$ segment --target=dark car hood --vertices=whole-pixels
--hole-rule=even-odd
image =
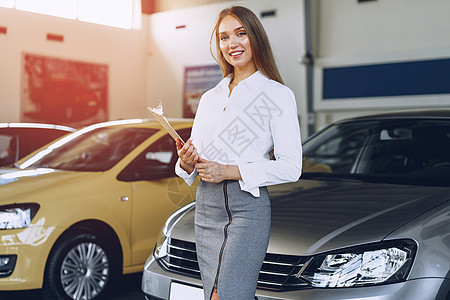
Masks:
[[[382,240],[391,232],[417,216],[448,199],[450,188],[372,183],[358,181],[302,180],[296,183],[279,185],[270,189],[272,208],[272,228],[269,252],[300,255],[308,255],[354,245]]]
[[[272,226],[268,253],[299,255],[308,255],[354,245],[382,240],[390,233],[410,220],[450,198],[450,187],[434,187],[371,183],[356,181],[312,180],[302,179],[297,182],[274,186],[269,189],[272,207]],[[194,211],[192,210],[179,220],[172,233],[172,237],[184,240],[194,241],[193,229]]]

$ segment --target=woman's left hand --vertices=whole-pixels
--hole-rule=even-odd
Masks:
[[[195,167],[199,175],[201,176],[202,180],[207,182],[214,183],[218,183],[226,179],[226,174],[227,166],[211,161],[206,160],[202,158],[199,158],[199,163],[196,164]]]
[[[196,169],[203,181],[213,183],[217,183],[221,182],[225,180],[242,180],[242,178],[238,166],[234,165],[225,165],[221,164],[211,161],[206,160],[200,157],[198,163],[194,165]]]

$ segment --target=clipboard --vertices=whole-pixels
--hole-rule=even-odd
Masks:
[[[185,144],[184,140],[180,137],[178,133],[173,128],[170,124],[167,119],[163,114],[163,108],[162,103],[163,102],[159,101],[159,105],[157,107],[153,108],[151,107],[147,107],[147,108],[152,114],[156,119],[170,135],[174,140],[179,139],[180,139],[183,146]]]

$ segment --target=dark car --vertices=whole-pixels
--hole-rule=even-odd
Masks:
[[[75,131],[75,129],[70,127],[50,124],[30,123],[0,123],[0,167],[3,166],[10,165],[33,151],[58,138],[68,133]]]
[[[324,129],[304,143],[303,174],[298,182],[269,187],[272,209],[272,228],[267,254],[260,273],[256,295],[258,300],[291,299],[421,299],[450,299],[450,110],[395,113],[355,118],[338,122]],[[195,249],[194,230],[194,218],[195,202],[175,213],[167,220],[153,254],[147,261],[142,280],[142,288],[148,299],[202,299],[201,284]]]

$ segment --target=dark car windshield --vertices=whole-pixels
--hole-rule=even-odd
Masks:
[[[319,174],[326,177],[363,179],[394,183],[399,183],[450,186],[450,121],[444,120],[419,120],[415,119],[393,120],[386,119],[375,121],[359,121],[339,123],[328,128],[306,142],[304,146],[303,171],[306,177]]]
[[[104,127],[81,133],[76,132],[53,144],[21,163],[20,168],[49,168],[76,171],[103,171],[108,170],[140,144],[156,132],[156,129],[136,128],[108,127]]]

